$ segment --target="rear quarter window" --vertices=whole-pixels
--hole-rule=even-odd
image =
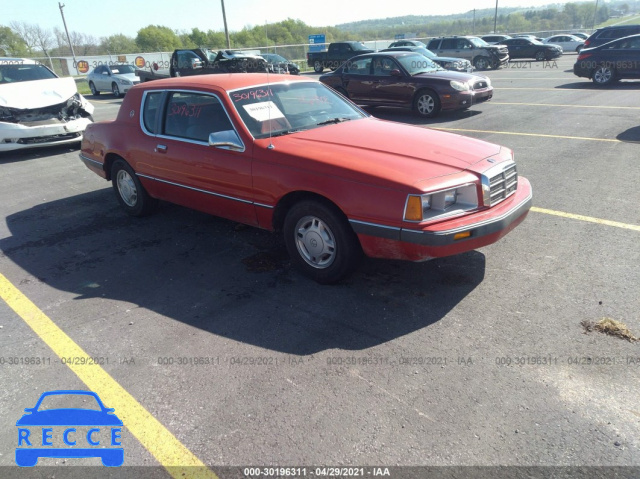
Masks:
[[[157,132],[157,118],[160,111],[161,104],[162,92],[152,92],[146,94],[144,101],[143,114],[143,123],[144,127],[149,133],[156,134]]]

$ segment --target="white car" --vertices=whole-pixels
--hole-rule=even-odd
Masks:
[[[79,142],[87,125],[93,122],[92,114],[95,108],[87,100],[78,93],[74,79],[70,77],[61,78],[44,65],[29,59],[0,57],[0,152],[35,147],[40,147]]]
[[[564,51],[573,52],[571,51],[579,52],[583,48],[585,41],[578,37],[571,35],[565,34],[563,35],[558,35],[552,36],[543,40],[543,43],[557,45],[562,47]]]
[[[93,71],[87,75],[87,81],[93,95],[98,95],[102,92],[111,92],[115,97],[119,97],[135,85],[140,83],[140,78],[134,74],[136,70],[132,65],[124,64],[116,65],[99,65]]]

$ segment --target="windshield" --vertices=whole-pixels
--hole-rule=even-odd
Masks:
[[[413,50],[413,51],[421,54],[430,59],[436,58],[437,56],[432,52],[426,48],[422,47],[418,47]]]
[[[285,58],[279,55],[275,54],[263,54],[262,57],[269,62],[279,62],[286,63],[287,61]]]
[[[418,54],[413,54],[395,58],[401,63],[401,64],[412,76],[417,74],[431,72],[441,70],[442,68],[425,56]]]
[[[352,43],[351,46],[352,46],[352,50],[357,51],[366,50],[368,51],[367,47],[366,47],[360,43]]]
[[[11,83],[31,81],[58,78],[56,75],[43,65],[39,64],[24,64],[18,59],[14,65],[8,61],[0,65],[0,83]]]
[[[81,409],[101,410],[100,406],[97,402],[94,396],[83,394],[52,394],[44,397],[38,407],[38,411],[57,409],[66,409],[70,408]]]
[[[254,138],[258,139],[287,134],[319,127],[328,124],[363,118],[367,115],[335,93],[328,87],[318,82],[303,82],[281,83],[237,90],[229,93],[231,99],[239,115]]]
[[[469,38],[469,39],[474,46],[479,47],[484,47],[489,46],[489,44],[480,38],[472,37],[473,38]]]
[[[115,66],[110,66],[111,72],[114,74],[124,74],[135,73],[135,69],[136,70],[133,66],[129,65],[113,65]]]

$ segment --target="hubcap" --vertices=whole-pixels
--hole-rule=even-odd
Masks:
[[[483,59],[481,59],[477,61],[477,68],[480,69],[485,69],[487,66],[487,62]]]
[[[432,112],[435,107],[435,102],[433,98],[429,95],[424,95],[419,98],[417,103],[418,111],[422,114],[428,114]]]
[[[597,69],[594,75],[596,82],[601,83],[605,83],[611,79],[612,73],[610,69],[608,68],[602,67]]]
[[[315,268],[321,269],[329,267],[335,259],[336,253],[336,247],[335,238],[332,232],[326,224],[319,218],[312,216],[305,216],[297,222],[295,230],[295,238],[297,250],[305,261],[311,266]]]
[[[117,182],[118,190],[122,199],[128,207],[135,207],[137,203],[137,195],[138,197],[137,189],[135,183],[132,178],[127,171],[123,170],[119,170],[117,174]]]

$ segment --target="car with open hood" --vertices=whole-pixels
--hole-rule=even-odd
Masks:
[[[20,58],[0,58],[0,152],[28,148],[81,142],[83,131],[92,121],[93,106],[78,92],[74,79],[70,77],[60,78],[46,66],[33,60]]]
[[[335,283],[354,271],[363,252],[371,257],[418,261],[465,252],[496,242],[523,221],[532,204],[531,184],[518,174],[511,149],[464,136],[375,118],[325,85],[309,77],[252,73],[207,75],[153,81],[134,86],[125,97],[115,120],[94,123],[87,128],[79,157],[91,171],[111,182],[117,200],[128,215],[141,216],[151,213],[160,199],[255,227],[282,232],[293,266],[319,283]]]

